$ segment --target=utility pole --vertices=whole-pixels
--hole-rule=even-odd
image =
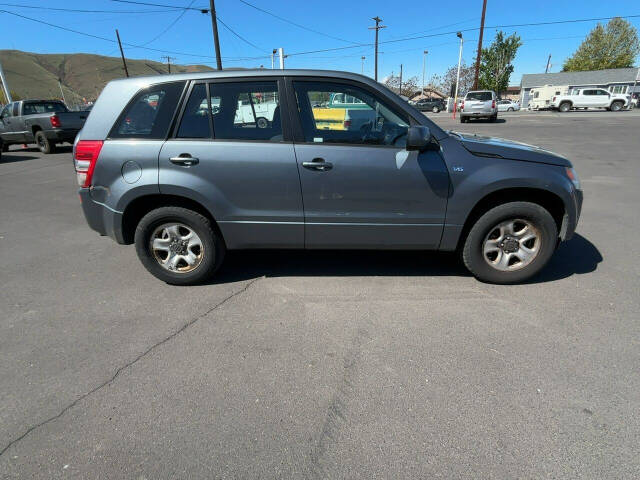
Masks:
[[[6,103],[11,103],[12,101],[9,86],[6,80],[3,69],[2,70],[2,66],[0,63],[0,79],[2,83],[2,86],[4,91]]]
[[[62,96],[63,102],[66,106],[66,101],[63,90],[60,77],[59,79],[58,77],[58,81],[60,90]]]
[[[279,49],[278,47],[279,61],[280,69],[284,69],[284,61],[285,57],[284,52],[282,47],[280,47]]]
[[[123,64],[126,77],[129,77],[128,71],[124,54],[119,34],[118,29],[116,29],[116,33],[120,51]]]
[[[400,64],[399,84],[399,90],[398,94],[401,95],[402,95],[402,82],[403,70],[403,66],[404,65]]]
[[[378,24],[383,21],[377,16],[372,18],[376,23],[376,27],[371,27],[367,28],[375,30],[375,57],[374,78],[376,82],[378,79],[378,48],[379,30],[387,27]]]
[[[364,75],[364,62],[366,58],[365,56],[361,56],[361,74]]]
[[[454,97],[453,118],[455,119],[456,115],[457,105],[457,99],[459,88],[460,73],[462,53],[463,49],[463,37],[462,32],[457,32],[457,37],[460,38],[459,57],[457,72],[455,91]]]
[[[478,87],[478,82],[479,72],[481,57],[482,46],[485,16],[487,0],[483,0],[483,6],[482,10],[480,30],[479,35],[478,46],[474,78],[473,88],[475,91]]]
[[[275,56],[277,52],[277,49],[273,49],[272,51],[271,58],[271,69],[275,69]]]
[[[422,93],[424,96],[425,92],[425,81],[426,63],[426,59],[428,52],[428,50],[424,50],[423,53],[423,61],[422,80]]]
[[[548,73],[550,66],[551,66],[550,62],[551,58],[551,54],[549,54],[548,59],[546,66],[545,73]]]
[[[175,57],[167,56],[163,56],[160,58],[166,59],[167,63],[168,71],[168,73],[171,73],[171,60],[175,60],[176,59]]]
[[[213,34],[217,68],[218,70],[222,70],[222,66],[219,40],[217,24],[217,17],[215,7],[214,0],[210,0],[210,13],[211,17]]]

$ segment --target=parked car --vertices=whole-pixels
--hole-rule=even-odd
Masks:
[[[83,126],[88,114],[87,112],[70,112],[64,103],[54,100],[24,100],[14,102],[5,106],[0,113],[0,137],[2,141],[2,148],[6,151],[11,144],[23,144],[36,143],[41,152],[46,154],[55,152],[56,145],[64,142],[73,143],[78,132]]]
[[[497,101],[498,111],[500,112],[504,112],[519,111],[520,109],[520,104],[511,100],[505,99],[507,100],[501,100]]]
[[[629,104],[630,96],[625,94],[614,94],[602,88],[583,88],[575,90],[571,93],[567,95],[557,95],[553,96],[550,106],[552,109],[556,109],[561,112],[567,112],[572,109],[581,108],[603,108],[613,111],[620,111]]]
[[[461,105],[460,112],[460,119],[461,123],[465,123],[471,118],[486,118],[492,121],[497,121],[498,111],[496,103],[496,96],[495,92],[488,90],[483,90],[481,91],[471,91],[467,93]]]
[[[521,282],[535,274],[549,261],[559,241],[572,238],[583,204],[580,183],[570,161],[559,155],[517,142],[445,131],[390,90],[371,79],[353,73],[306,70],[245,70],[140,77],[112,81],[104,88],[74,146],[74,160],[83,212],[90,227],[122,244],[135,244],[140,261],[154,275],[167,283],[185,285],[206,281],[221,266],[226,250],[261,248],[336,249],[398,249],[459,251],[467,268],[480,280],[499,283]],[[313,100],[341,93],[356,97],[376,114],[372,121],[358,129],[318,128]],[[235,123],[239,96],[274,95],[278,104],[271,123],[263,129],[252,123]],[[217,98],[218,110],[202,115],[202,104],[212,104],[208,96]]]
[[[430,111],[436,113],[446,110],[446,106],[444,100],[440,98],[422,98],[424,99],[417,100],[414,105],[418,110],[423,111]]]

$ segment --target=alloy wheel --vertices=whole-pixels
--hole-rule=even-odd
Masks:
[[[166,223],[156,228],[151,236],[149,248],[158,264],[167,270],[177,273],[186,273],[194,270],[201,264],[204,254],[204,247],[200,238],[191,227],[181,223]]]
[[[501,271],[511,271],[518,270],[527,266],[537,257],[541,247],[541,236],[537,229],[531,222],[521,219],[510,219],[495,225],[486,236],[482,245],[483,257],[490,266]]]

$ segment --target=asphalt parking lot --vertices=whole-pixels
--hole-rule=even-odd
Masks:
[[[631,479],[640,476],[640,267],[638,208],[640,204],[640,112],[519,113],[501,114],[499,123],[458,123],[445,114],[428,115],[446,128],[500,136],[538,145],[570,157],[581,177],[586,199],[576,237],[561,246],[544,273],[526,285],[496,286],[477,282],[449,255],[424,253],[328,252],[259,252],[230,254],[219,276],[209,285],[181,288],[161,284],[140,266],[133,247],[122,247],[86,227],[77,196],[70,150],[44,157],[33,149],[9,151],[0,162],[0,478],[98,478],[119,479],[210,478],[604,478]]]

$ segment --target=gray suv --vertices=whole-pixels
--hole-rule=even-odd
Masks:
[[[578,178],[569,160],[542,149],[510,141],[444,131],[388,89],[367,77],[346,72],[291,70],[238,70],[135,78],[112,81],[104,89],[77,138],[73,152],[83,210],[90,227],[122,244],[135,244],[140,260],[153,275],[168,283],[183,285],[205,281],[221,266],[226,250],[265,248],[330,249],[399,249],[459,251],[468,269],[480,280],[499,283],[520,282],[535,274],[548,262],[560,240],[570,239],[576,227],[583,199]],[[332,109],[330,99],[340,94],[355,98],[353,106]]]
[[[496,96],[495,92],[488,90],[483,90],[479,91],[471,91],[467,93],[461,104],[460,113],[460,119],[461,123],[465,123],[471,118],[486,118],[493,122],[497,120],[498,114],[498,110],[496,102]]]

